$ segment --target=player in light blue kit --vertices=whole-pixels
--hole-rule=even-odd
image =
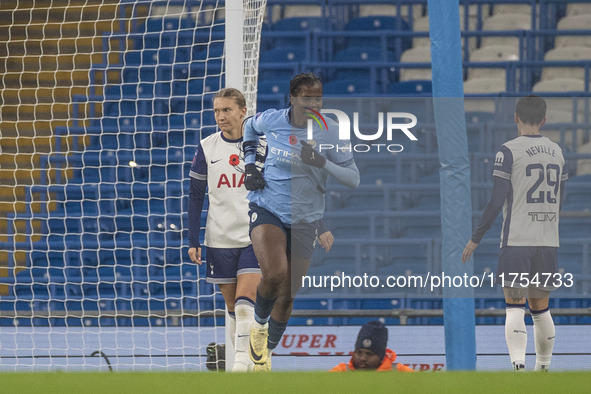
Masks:
[[[494,183],[491,199],[463,252],[462,262],[468,261],[487,230],[491,227],[499,213],[503,209],[503,223],[496,281],[502,284],[506,302],[505,336],[514,370],[524,370],[527,336],[524,320],[526,297],[528,301],[534,325],[536,360],[535,370],[549,370],[555,335],[554,324],[548,307],[550,291],[554,290],[554,276],[558,271],[557,260],[557,251],[559,244],[559,213],[564,186],[567,176],[564,157],[559,146],[539,133],[546,120],[546,102],[540,97],[532,95],[520,99],[517,103],[515,117],[519,136],[503,144],[496,155],[494,167]]]
[[[245,186],[250,191],[250,234],[255,254],[261,268],[261,281],[258,286],[255,307],[255,319],[250,336],[250,355],[255,365],[255,370],[270,370],[271,364],[270,352],[275,348],[284,332],[291,313],[295,293],[301,284],[301,278],[307,271],[317,235],[324,211],[324,191],[329,174],[344,185],[354,188],[359,185],[359,173],[353,159],[350,142],[338,139],[338,124],[327,118],[322,130],[317,123],[312,123],[314,140],[307,140],[308,126],[311,113],[320,111],[322,103],[322,84],[319,78],[310,72],[294,76],[290,84],[290,108],[278,110],[268,110],[248,119],[244,124]],[[256,168],[255,159],[259,138],[266,137],[268,154],[264,166],[263,174]],[[315,148],[323,144],[330,144],[341,149],[318,152]]]

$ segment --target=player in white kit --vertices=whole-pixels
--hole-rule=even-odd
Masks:
[[[242,123],[246,114],[246,102],[241,92],[236,89],[228,88],[219,91],[214,97],[213,104],[216,123],[221,131],[202,139],[196,151],[190,172],[191,184],[188,213],[189,221],[189,255],[192,261],[201,265],[202,252],[199,237],[202,210],[206,187],[209,195],[209,206],[206,225],[205,240],[207,262],[206,277],[207,282],[218,284],[225,301],[230,318],[227,323],[235,349],[233,371],[244,372],[252,368],[252,364],[248,352],[250,328],[253,320],[256,289],[260,279],[260,269],[250,241],[247,191],[244,185],[244,164],[240,159],[240,148],[242,141]]]
[[[546,104],[541,97],[530,95],[517,101],[515,116],[519,136],[503,144],[496,155],[493,174],[494,182],[491,199],[484,211],[478,226],[474,231],[463,252],[462,262],[468,261],[487,230],[491,227],[499,213],[503,209],[503,218],[497,274],[497,282],[502,284],[506,302],[505,336],[514,370],[524,370],[527,335],[524,319],[526,299],[527,298],[534,325],[536,360],[535,370],[548,370],[550,364],[555,335],[554,324],[548,307],[550,291],[554,290],[558,284],[557,250],[559,246],[559,211],[567,173],[561,148],[555,143],[540,134],[540,128],[545,124]]]

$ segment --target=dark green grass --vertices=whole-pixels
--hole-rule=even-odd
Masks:
[[[239,374],[230,374],[206,372],[200,373],[99,373],[58,372],[54,373],[0,373],[0,393],[80,393],[84,394],[99,393],[160,393],[164,394],[195,393],[346,393],[475,393],[493,393],[497,394],[520,393],[589,393],[591,389],[591,372],[516,373],[512,372],[431,372],[420,373],[374,372],[348,372],[342,373],[310,372]]]

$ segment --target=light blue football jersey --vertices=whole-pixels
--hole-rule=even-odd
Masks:
[[[313,123],[313,140],[307,140],[308,130],[291,126],[289,119],[289,108],[278,110],[272,109],[257,114],[246,121],[244,131],[244,141],[258,141],[260,137],[266,136],[268,153],[264,166],[264,178],[267,185],[262,189],[248,193],[248,200],[272,212],[285,224],[308,223],[321,219],[325,208],[324,192],[329,174],[326,170],[304,164],[301,160],[301,140],[306,141],[318,150],[321,144],[332,145],[335,149],[325,149],[320,153],[327,159],[340,166],[355,168],[350,140],[339,140],[338,124],[326,117],[326,126],[320,128],[319,124]],[[252,155],[249,159],[254,162]]]

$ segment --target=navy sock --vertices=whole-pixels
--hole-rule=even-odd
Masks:
[[[266,297],[262,296],[257,287],[257,292],[255,306],[255,319],[259,324],[263,325],[269,321],[270,315],[276,300],[276,298],[271,299]]]
[[[268,349],[275,349],[280,341],[282,336],[286,329],[288,322],[279,322],[270,317],[269,323],[268,338]]]

